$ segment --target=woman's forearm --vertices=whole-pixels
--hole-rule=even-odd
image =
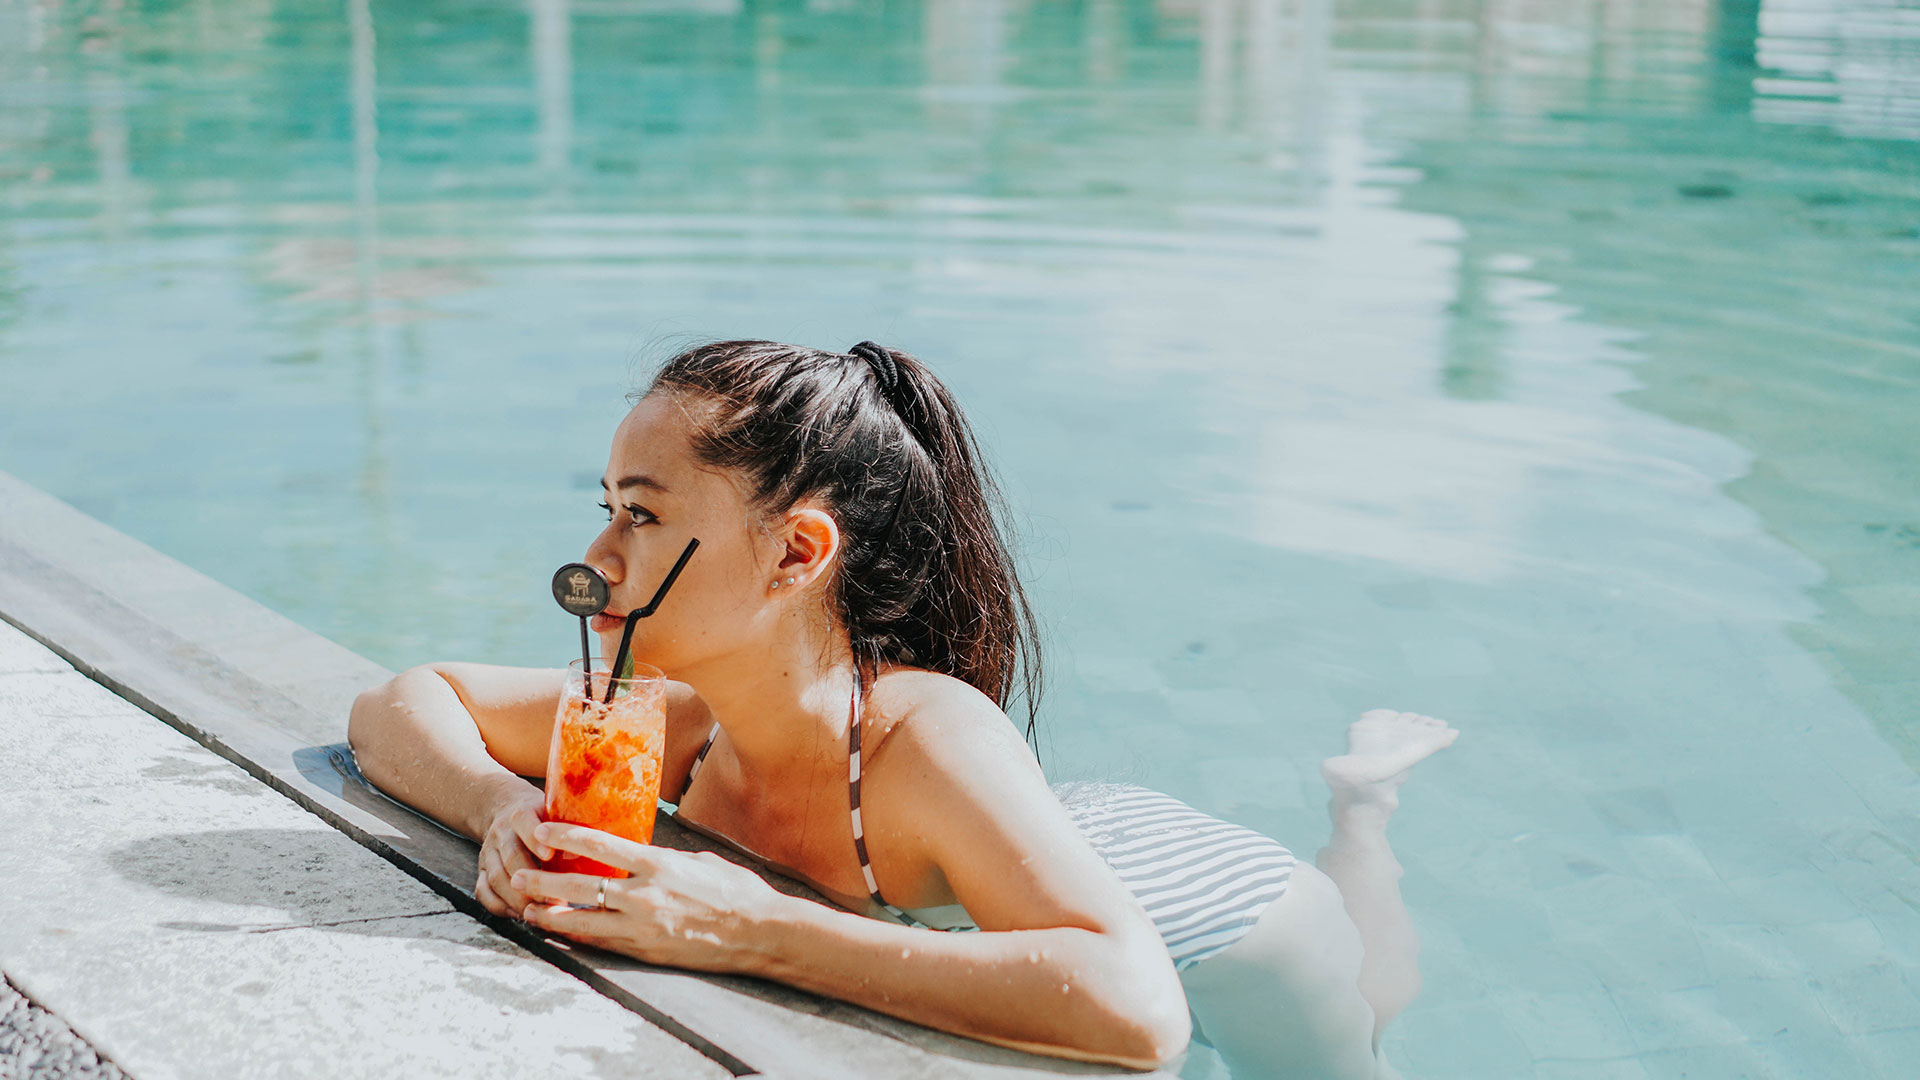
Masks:
[[[943,1030],[1039,1053],[1150,1068],[1166,1061],[1186,1045],[1190,1028],[1184,994],[1157,936],[1149,941],[1073,927],[955,934],[924,931],[871,919],[802,900],[791,900],[764,929],[748,972]]]
[[[413,668],[356,698],[349,720],[349,740],[363,773],[386,793],[473,838],[483,836],[497,811],[507,802],[535,789],[491,757],[470,713],[448,682],[430,667]]]

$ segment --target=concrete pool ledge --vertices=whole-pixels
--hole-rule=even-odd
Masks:
[[[1003,1077],[1049,1075],[1158,1076],[1031,1055],[941,1033],[847,1004],[758,980],[659,968],[547,938],[521,923],[489,917],[471,895],[476,846],[375,791],[360,776],[346,747],[346,718],[353,696],[392,673],[0,471],[0,617],[121,698],[218,755],[414,878],[459,912],[668,1032],[731,1074],[791,1077]],[[656,842],[697,851],[710,846],[663,816]],[[60,672],[0,671],[0,697],[25,680],[61,678]],[[797,884],[769,875],[785,892],[807,895]]]

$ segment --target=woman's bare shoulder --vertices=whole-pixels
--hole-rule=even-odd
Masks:
[[[999,754],[1012,749],[1031,761],[1023,737],[1002,709],[986,694],[963,680],[938,672],[913,667],[895,667],[881,674],[875,681],[867,703],[867,759],[876,761],[897,740],[904,755],[909,746],[916,756],[932,753],[941,756],[987,752]]]
[[[862,764],[863,772],[871,772],[876,788],[914,794],[904,803],[939,815],[992,804],[1022,812],[1053,802],[1046,780],[1020,729],[989,696],[962,680],[936,672],[902,668],[877,678],[870,701]]]
[[[891,728],[871,771],[871,794],[863,793],[862,814],[872,816],[868,842],[877,862],[886,855],[900,894],[917,898],[936,894],[939,881],[984,929],[1076,926],[1094,929],[1144,925],[1144,919],[1060,806],[1016,724],[984,692],[936,672],[897,672],[880,702]]]

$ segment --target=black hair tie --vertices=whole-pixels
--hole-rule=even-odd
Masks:
[[[887,397],[892,401],[900,382],[900,368],[887,350],[870,341],[862,341],[848,350],[849,354],[864,361],[874,370]]]

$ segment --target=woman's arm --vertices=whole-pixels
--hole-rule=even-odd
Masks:
[[[349,717],[349,740],[362,771],[380,790],[481,843],[474,895],[493,915],[518,916],[529,900],[509,884],[513,872],[535,867],[552,852],[532,836],[545,798],[541,790],[521,777],[544,772],[544,751],[564,677],[562,672],[462,664],[418,666],[358,696]]]
[[[662,965],[765,977],[950,1032],[1037,1053],[1151,1069],[1179,1052],[1189,1037],[1186,1001],[1165,949],[1151,926],[1059,927],[952,934],[886,923],[776,892],[751,871],[709,852],[694,854],[640,845],[598,830],[549,822],[535,830],[542,842],[630,871],[626,880],[526,870],[513,874],[513,885],[536,900],[524,909],[527,922],[579,941]]]
[[[534,833],[545,842],[631,870],[634,877],[606,884],[607,911],[529,905],[525,918],[545,928],[659,964],[760,975],[957,1034],[1046,1054],[1151,1068],[1179,1052],[1189,1035],[1185,994],[1158,933],[1132,896],[1080,836],[1004,716],[986,700],[956,703],[917,709],[864,762],[862,808],[873,866],[888,899],[912,907],[942,892],[961,902],[984,932],[948,934],[894,925],[783,896],[748,871],[715,857],[643,847],[594,830],[549,823]],[[542,901],[594,905],[600,896],[597,877],[529,872],[514,876],[518,887]]]
[[[544,774],[547,749],[563,679],[561,671],[463,664],[417,666],[358,696],[349,717],[349,740],[363,773],[383,791],[471,838],[482,839],[501,809],[539,791],[520,777]]]
[[[349,717],[349,739],[363,772],[382,790],[472,838],[482,836],[501,802],[516,802],[526,790],[539,790],[518,778],[544,776],[557,704],[564,680],[563,671],[466,663],[438,663],[413,668],[358,696]],[[676,802],[693,757],[713,722],[709,710],[687,684],[668,681],[666,693],[666,758],[660,797]]]
[[[862,807],[871,862],[883,895],[901,907],[957,898],[983,932],[948,936],[881,924],[850,924],[824,939],[850,938],[837,947],[863,953],[896,937],[874,932],[892,930],[938,943],[937,967],[884,962],[885,953],[873,953],[878,970],[839,970],[821,953],[823,937],[805,932],[781,934],[780,968],[797,951],[796,978],[839,983],[835,996],[909,995],[914,1020],[1001,1043],[1058,1055],[1153,1066],[1180,1052],[1190,1035],[1185,993],[1160,935],[1139,903],[1087,843],[1054,795],[1032,754],[1000,709],[971,686],[930,673],[902,673],[894,678],[894,691],[910,693],[922,702],[883,735],[863,761]],[[907,1017],[908,1012],[883,1003],[877,1007]]]
[[[1183,994],[1159,935],[1129,927],[1065,927],[952,934],[907,928],[788,898],[778,917],[762,928],[768,933],[759,961],[748,972],[933,1027],[1032,1052],[1150,1069],[1171,1058],[1188,1044],[1189,1018]]]
[[[417,810],[481,842],[475,895],[490,912],[518,916],[529,900],[509,883],[514,871],[533,867],[552,852],[532,836],[545,798],[541,790],[521,777],[544,775],[563,671],[447,662],[413,668],[357,697],[349,718],[349,739],[363,773],[379,788]],[[670,682],[667,688],[667,766],[661,796],[676,799],[694,752],[689,740],[703,738],[711,715],[686,684]]]

